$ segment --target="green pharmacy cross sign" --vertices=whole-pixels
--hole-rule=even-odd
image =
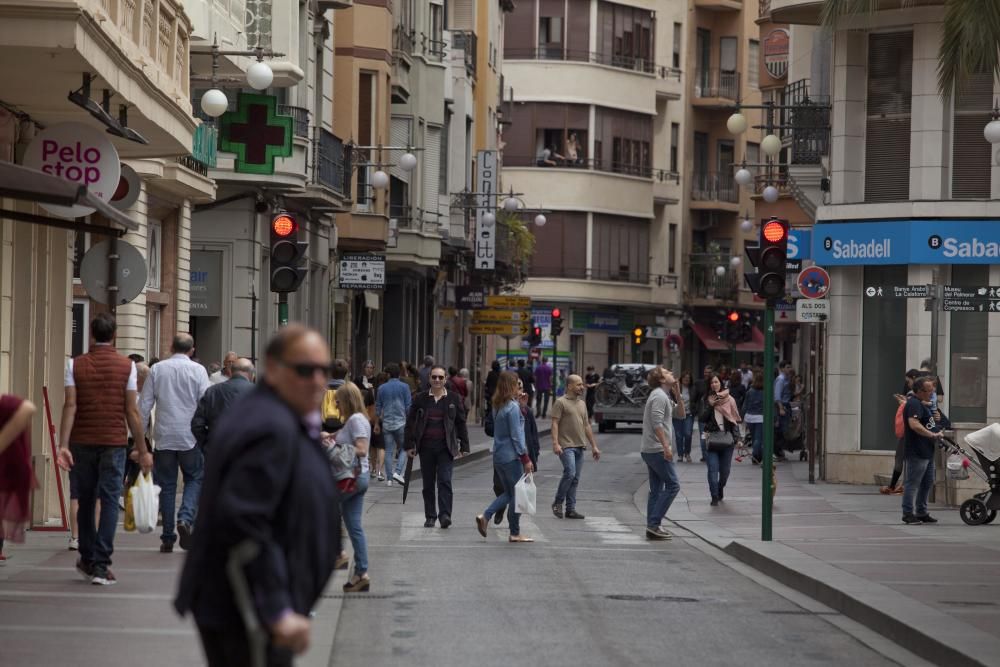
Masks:
[[[290,116],[277,115],[277,97],[267,95],[240,93],[236,110],[224,114],[220,120],[220,150],[237,154],[234,171],[239,173],[262,174],[267,175],[274,174],[276,157],[291,157],[294,119]]]

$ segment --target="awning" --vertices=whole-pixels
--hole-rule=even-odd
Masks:
[[[68,206],[77,204],[93,208],[111,221],[129,230],[135,231],[139,230],[139,225],[125,214],[91,194],[86,187],[30,168],[0,160],[0,196],[32,202]],[[78,229],[100,233],[111,234],[118,233],[117,230],[88,225],[82,225],[70,220],[42,216],[15,211],[0,209],[0,216],[40,224],[70,229]]]
[[[699,323],[691,322],[689,325],[707,350],[712,351],[730,351],[730,345],[725,341],[719,340],[715,332],[711,326]],[[737,343],[735,346],[735,352],[762,352],[764,349],[764,337],[762,332],[758,328],[752,327],[752,341]]]

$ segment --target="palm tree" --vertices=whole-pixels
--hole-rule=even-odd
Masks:
[[[941,0],[945,11],[938,57],[938,89],[943,98],[950,98],[956,86],[960,87],[971,74],[992,72],[994,79],[1000,78],[1000,3],[993,0]],[[873,15],[881,9],[917,4],[914,0],[825,0],[822,15],[822,24],[832,29],[841,18],[858,15]]]

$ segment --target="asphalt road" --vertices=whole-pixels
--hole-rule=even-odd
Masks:
[[[539,514],[522,518],[522,533],[539,540],[532,544],[508,544],[506,531],[491,525],[488,540],[480,538],[473,519],[492,499],[492,467],[488,459],[456,469],[454,524],[449,530],[424,528],[419,480],[412,485],[406,505],[402,505],[400,488],[380,486],[369,491],[364,522],[369,541],[371,593],[345,596],[336,634],[333,665],[486,666],[520,664],[558,666],[671,664],[676,665],[884,665],[895,664],[817,614],[796,605],[708,555],[694,538],[651,543],[644,538],[644,519],[633,503],[633,494],[646,479],[646,469],[638,455],[638,432],[599,435],[604,457],[596,464],[589,456],[583,470],[577,508],[587,520],[558,520],[548,511],[561,470],[546,438],[536,482],[539,486]]]

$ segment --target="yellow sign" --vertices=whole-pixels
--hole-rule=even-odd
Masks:
[[[530,311],[495,310],[475,310],[473,313],[474,321],[479,322],[526,322],[531,320]]]
[[[526,323],[514,324],[509,323],[503,324],[498,323],[480,324],[474,324],[469,328],[469,332],[474,335],[481,335],[522,336],[528,334],[529,325]]]
[[[522,310],[531,308],[531,297],[500,295],[488,295],[485,300],[487,308],[510,309]]]

